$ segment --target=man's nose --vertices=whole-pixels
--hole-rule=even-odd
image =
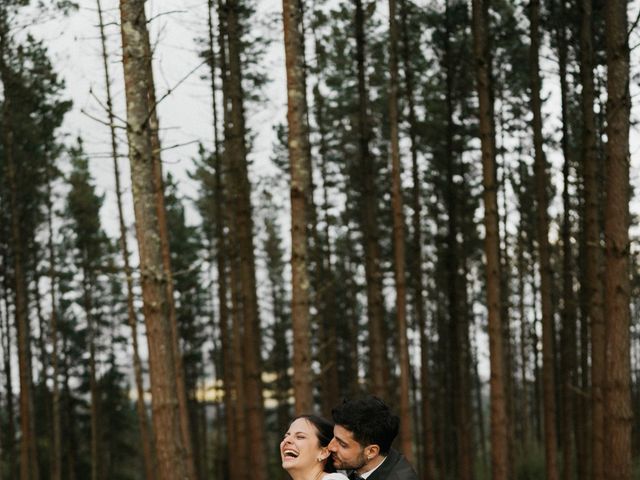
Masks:
[[[332,439],[329,443],[327,447],[329,451],[333,452],[337,451],[335,449],[335,439]]]

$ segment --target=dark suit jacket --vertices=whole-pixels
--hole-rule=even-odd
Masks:
[[[375,470],[367,480],[418,480],[418,477],[415,471],[409,462],[396,450],[392,448],[389,452],[386,459],[379,468]]]

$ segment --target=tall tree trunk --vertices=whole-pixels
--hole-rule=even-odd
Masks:
[[[228,85],[230,128],[226,133],[230,134],[227,153],[231,164],[229,169],[230,181],[233,185],[232,194],[232,203],[235,217],[234,221],[237,234],[236,240],[239,253],[239,276],[242,298],[242,316],[244,324],[244,364],[247,405],[248,449],[251,453],[249,464],[253,477],[257,480],[265,480],[267,473],[267,464],[264,447],[265,432],[262,384],[261,380],[260,323],[257,300],[253,238],[253,224],[247,161],[247,151],[245,141],[246,132],[244,114],[241,63],[241,43],[240,12],[238,0],[228,0],[226,21],[228,37],[229,66]]]
[[[145,472],[147,479],[156,477],[156,461],[153,449],[152,440],[146,408],[144,401],[144,392],[142,366],[138,346],[137,318],[134,306],[133,279],[133,273],[129,260],[130,256],[123,210],[117,142],[111,87],[111,80],[108,65],[108,54],[106,44],[106,36],[104,30],[103,12],[100,0],[97,1],[103,65],[105,80],[106,104],[109,121],[111,144],[111,151],[114,167],[115,187],[118,215],[120,249],[124,264],[124,272],[126,277],[127,295],[127,317],[132,339],[134,375],[136,390],[136,405]]]
[[[18,202],[18,193],[16,165],[13,155],[13,137],[11,111],[12,107],[10,99],[9,86],[9,72],[4,60],[6,45],[5,29],[3,27],[0,36],[0,75],[5,91],[2,115],[2,142],[4,153],[7,183],[9,189],[11,220],[11,242],[14,261],[14,298],[16,326],[18,337],[18,348],[20,391],[20,421],[21,429],[20,452],[20,480],[35,480],[39,479],[34,417],[33,392],[30,352],[30,332],[28,312],[27,278],[24,270],[23,239],[20,223],[20,206]]]
[[[451,8],[448,0],[445,3],[445,44],[444,63],[446,91],[445,95],[446,111],[446,185],[445,200],[447,219],[446,250],[445,257],[449,322],[448,353],[451,371],[451,392],[453,396],[452,411],[455,436],[455,445],[457,474],[461,480],[470,480],[473,476],[473,454],[471,450],[471,416],[467,397],[470,393],[470,384],[466,381],[470,376],[469,351],[467,342],[469,325],[466,311],[463,306],[466,295],[466,280],[462,273],[461,247],[458,237],[461,232],[459,221],[459,200],[460,190],[453,178],[463,169],[459,166],[461,159],[457,158],[454,143],[456,125],[454,117],[455,102],[453,97],[455,69],[451,40],[452,33]]]
[[[584,230],[586,250],[585,254],[583,288],[586,304],[586,314],[591,330],[591,450],[592,480],[604,480],[604,389],[605,367],[605,324],[603,308],[603,286],[601,278],[602,255],[601,246],[600,200],[598,178],[598,164],[596,120],[594,110],[594,103],[592,9],[592,0],[581,0],[580,59],[582,118],[582,167],[584,191]]]
[[[321,410],[325,415],[330,416],[331,410],[340,400],[340,379],[338,367],[338,358],[339,343],[337,330],[338,318],[336,311],[336,294],[337,284],[332,263],[331,223],[328,181],[328,161],[327,126],[325,122],[325,101],[320,89],[322,74],[320,67],[316,64],[317,80],[313,88],[314,112],[317,126],[320,179],[322,187],[322,207],[324,231],[316,231],[317,244],[315,250],[318,265],[317,284],[315,291],[317,307],[322,320],[322,344],[323,360],[321,382],[322,393]],[[318,38],[312,21],[311,28],[315,50],[316,60],[326,56],[324,43]],[[311,208],[314,213],[316,208],[312,203]],[[312,225],[320,225],[316,220]],[[310,192],[312,198],[314,192]]]
[[[430,401],[430,391],[429,352],[426,316],[424,305],[424,280],[422,272],[423,255],[422,250],[422,227],[421,223],[422,211],[421,175],[419,170],[418,157],[417,122],[414,94],[414,78],[410,58],[411,48],[407,25],[408,7],[406,0],[401,0],[400,6],[402,41],[402,57],[405,80],[405,94],[408,108],[409,133],[411,145],[412,175],[412,207],[413,211],[412,220],[413,234],[411,246],[412,250],[412,261],[409,265],[414,308],[421,349],[420,385],[421,391],[421,414],[424,470],[423,475],[423,480],[435,480],[436,474],[433,427],[433,419]]]
[[[322,410],[325,415],[330,416],[331,410],[340,400],[340,380],[338,370],[339,356],[338,352],[339,344],[337,328],[338,318],[336,307],[336,292],[338,287],[332,262],[331,222],[328,181],[328,148],[326,140],[327,134],[324,118],[324,99],[317,84],[314,87],[314,100],[316,121],[318,125],[319,145],[319,165],[322,187],[323,202],[322,207],[325,229],[319,236],[322,244],[317,246],[321,253],[322,276],[321,274],[322,284],[316,294],[319,298],[318,303],[322,309],[324,341],[323,347],[325,363],[322,370],[326,373],[322,376],[323,387],[322,402]],[[320,42],[316,41],[316,52]]]
[[[548,480],[558,480],[557,454],[556,413],[554,370],[554,341],[553,310],[551,294],[552,282],[548,233],[548,204],[547,191],[548,181],[546,157],[543,149],[539,62],[539,51],[540,37],[539,28],[540,4],[539,0],[532,0],[530,4],[530,36],[531,40],[530,57],[531,105],[533,115],[533,135],[535,155],[534,169],[535,173],[537,208],[537,229],[539,254],[540,290],[542,310],[543,354],[543,382],[544,422],[546,474]]]
[[[355,0],[355,27],[358,103],[358,115],[357,128],[358,148],[357,152],[362,184],[362,194],[361,203],[363,246],[365,254],[365,268],[367,299],[367,310],[369,322],[369,376],[371,383],[370,389],[373,394],[382,397],[387,397],[389,372],[385,338],[383,333],[384,311],[382,295],[382,274],[380,268],[380,248],[378,243],[377,212],[376,204],[378,200],[376,192],[374,160],[369,148],[370,132],[365,60],[366,56],[365,19],[362,0]]]
[[[575,443],[574,441],[575,373],[577,359],[576,332],[576,302],[574,290],[573,258],[571,220],[572,207],[569,190],[570,174],[572,160],[570,150],[569,125],[569,107],[568,103],[569,89],[567,75],[567,43],[565,22],[567,18],[565,2],[560,0],[557,13],[559,20],[556,32],[559,58],[559,70],[561,90],[562,134],[561,144],[564,159],[563,168],[563,220],[561,232],[562,238],[563,286],[562,296],[563,300],[561,338],[561,367],[562,436],[563,471],[562,476],[564,480],[571,480],[574,476],[575,467],[574,460]]]
[[[525,274],[527,268],[524,257],[525,243],[523,237],[523,226],[521,222],[519,230],[517,249],[518,293],[520,330],[520,366],[521,398],[520,415],[522,442],[523,449],[526,453],[531,437],[531,429],[529,399],[529,392],[527,374],[528,355],[527,351],[528,337],[529,337],[527,329],[528,325],[525,312]]]
[[[6,413],[7,417],[6,440],[7,449],[3,453],[7,459],[8,465],[8,470],[11,478],[17,478],[18,474],[15,451],[16,440],[14,398],[13,390],[11,352],[11,327],[9,321],[8,279],[5,275],[3,279],[3,298],[5,317],[0,319],[3,322],[0,326],[0,339],[2,340],[3,356],[3,369],[5,377]],[[3,255],[5,265],[8,258],[5,253]]]
[[[490,381],[491,413],[490,417],[491,429],[491,449],[492,479],[497,480],[506,480],[509,476],[509,461],[506,400],[505,399],[502,311],[501,300],[500,243],[497,192],[494,112],[492,88],[491,58],[489,53],[488,36],[488,3],[483,0],[473,0],[472,4],[474,47],[477,87],[479,102],[479,116],[483,171],[485,242],[488,320],[491,376]]]
[[[216,78],[215,47],[213,20],[214,0],[208,0],[209,65],[211,70],[212,115],[213,119],[214,163],[215,174],[214,179],[214,213],[216,221],[215,231],[216,262],[218,281],[218,298],[220,341],[222,354],[222,375],[223,381],[225,422],[227,438],[225,455],[228,460],[228,474],[230,478],[242,478],[238,472],[237,443],[235,432],[236,422],[236,406],[233,401],[234,379],[232,366],[233,362],[229,324],[227,260],[228,250],[224,236],[225,217],[222,211],[225,196],[222,178],[222,155],[218,131],[218,118]],[[222,36],[223,27],[221,12],[218,12],[219,30],[220,36],[219,41],[221,74],[224,75],[226,70],[226,57],[224,49],[224,40]],[[226,123],[227,111],[225,107],[223,115]]]
[[[50,318],[50,340],[52,347],[51,358],[52,370],[52,451],[50,457],[50,472],[51,480],[61,480],[62,472],[62,450],[59,372],[58,329],[58,321],[56,287],[57,280],[55,254],[53,238],[53,196],[51,186],[51,161],[47,166],[47,217],[48,239],[50,294],[51,313]]]
[[[62,385],[64,390],[65,408],[64,426],[66,438],[65,444],[66,446],[66,457],[65,462],[67,477],[70,480],[76,480],[77,460],[76,454],[78,449],[77,438],[74,419],[74,409],[70,386],[70,366],[68,362],[68,353],[67,339],[64,335],[62,338],[62,351],[66,353],[63,357],[63,363],[62,367],[63,379]]]
[[[87,256],[86,252],[81,252],[85,260],[85,265],[82,269],[83,273],[83,304],[85,312],[87,324],[87,339],[89,354],[89,378],[90,400],[90,414],[91,436],[90,448],[91,456],[91,480],[100,480],[103,466],[101,459],[102,449],[100,443],[101,436],[100,421],[100,394],[98,386],[96,363],[96,327],[95,320],[93,316],[93,302],[91,296],[93,289],[93,282],[91,278],[92,274],[86,264]]]
[[[182,356],[179,345],[179,335],[174,296],[174,292],[169,245],[169,237],[166,217],[165,200],[165,194],[161,158],[161,145],[159,137],[159,125],[152,62],[152,53],[148,31],[145,27],[143,44],[145,49],[145,59],[147,64],[146,75],[149,113],[148,117],[151,147],[157,215],[163,266],[166,279],[166,298],[172,336],[173,359],[175,363],[176,382],[180,420],[180,424],[186,456],[186,464],[189,477],[193,479],[197,478],[193,444],[190,426],[190,416],[185,381],[185,372]]]
[[[401,181],[401,167],[399,141],[399,131],[398,92],[399,88],[398,45],[399,41],[396,0],[388,0],[389,10],[389,64],[390,72],[389,95],[389,113],[391,156],[391,174],[392,186],[391,191],[393,219],[393,247],[394,269],[396,288],[396,310],[398,337],[398,358],[400,369],[399,413],[400,421],[400,447],[405,456],[410,462],[414,462],[412,435],[412,419],[409,395],[409,358],[407,334],[405,252],[405,225],[403,209],[403,191]]]
[[[149,65],[145,43],[147,35],[143,0],[121,0],[120,5],[124,71],[127,102],[127,129],[137,235],[140,255],[140,263],[143,303],[148,340],[153,413],[158,461],[158,473],[160,479],[191,479],[187,465],[188,459],[185,449],[178,397],[173,344],[175,339],[172,329],[167,298],[167,278],[164,266],[157,207],[154,171],[154,162],[149,121],[152,107],[149,103],[148,94]]]
[[[293,383],[295,395],[295,412],[300,413],[307,412],[313,409],[313,395],[311,365],[309,302],[309,290],[310,286],[307,262],[308,240],[307,241],[308,188],[310,184],[309,129],[307,122],[307,106],[304,76],[304,45],[302,33],[302,14],[298,0],[283,0],[283,16],[287,82],[288,114],[288,146],[291,178],[290,183],[292,252],[291,254],[292,290],[293,366]]]
[[[607,106],[606,110],[607,162],[605,217],[605,276],[604,315],[606,323],[606,338],[605,423],[604,450],[607,454],[606,478],[610,480],[630,480],[632,475],[632,459],[631,436],[633,414],[631,407],[630,382],[630,281],[629,258],[630,251],[629,230],[630,217],[629,212],[630,191],[629,174],[629,135],[631,102],[629,90],[630,69],[629,60],[630,54],[628,42],[627,0],[609,0],[605,5],[607,68]]]
[[[537,307],[539,294],[537,285],[534,277],[532,276],[530,284],[530,288],[533,293],[532,297],[533,311],[533,317],[530,331],[531,333],[531,342],[534,360],[533,364],[534,384],[534,400],[535,438],[539,444],[543,441],[542,434],[543,422],[542,415],[542,400],[541,395],[542,375],[540,367],[540,354],[538,333],[540,322],[540,315]],[[534,247],[532,245],[529,251],[533,251]]]
[[[40,371],[35,382],[34,388],[41,389],[48,384],[48,367],[49,363],[48,354],[45,344],[45,340],[47,335],[46,329],[46,324],[42,310],[42,296],[40,290],[40,280],[41,274],[38,267],[38,262],[37,253],[33,250],[29,251],[30,259],[30,263],[27,268],[34,272],[32,286],[33,303],[35,307],[38,329],[37,342],[40,366]],[[44,407],[41,418],[39,418],[39,423],[43,425],[45,431],[50,430],[50,412],[47,406]]]
[[[229,430],[230,446],[233,445],[231,460],[236,462],[230,466],[231,477],[241,480],[248,480],[249,457],[248,457],[246,417],[246,400],[242,359],[243,359],[241,312],[240,298],[241,294],[238,276],[238,255],[237,226],[232,217],[235,213],[233,207],[229,212],[225,212],[219,222],[217,234],[219,241],[218,245],[230,260],[230,280],[229,288],[231,296],[231,332],[221,331],[222,338],[229,338],[222,346],[226,345],[225,362],[229,366],[228,373],[225,377],[228,387],[227,397],[234,406],[229,410],[231,418],[227,417],[227,426]],[[218,5],[220,44],[220,72],[222,80],[224,140],[224,157],[219,157],[217,164],[216,193],[218,205],[222,206],[223,201],[236,198],[235,186],[231,174],[234,159],[227,153],[232,151],[231,116],[231,108],[229,80],[229,70],[227,61],[228,33],[227,25],[228,7],[222,0],[218,0]],[[218,268],[220,279],[226,274],[226,262],[219,257]],[[229,244],[224,241],[224,224],[229,226]]]

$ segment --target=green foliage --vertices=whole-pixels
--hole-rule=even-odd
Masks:
[[[204,282],[202,276],[200,255],[203,249],[203,244],[198,227],[187,225],[183,200],[179,195],[177,185],[172,176],[168,174],[165,185],[165,203],[174,287],[176,310],[185,375],[188,390],[194,392],[202,372],[204,358],[202,348],[209,330],[206,328],[209,317],[206,313],[206,304],[209,293],[203,288]]]
[[[105,197],[97,194],[89,171],[89,162],[83,151],[82,139],[78,139],[77,146],[69,148],[71,163],[73,169],[68,180],[71,189],[67,198],[68,213],[72,222],[72,227],[75,237],[75,243],[83,262],[83,269],[95,269],[100,267],[106,254],[107,238],[101,227],[100,216],[100,211]]]
[[[6,62],[2,75],[4,90],[3,105],[8,104],[9,115],[0,120],[10,124],[4,127],[12,132],[12,151],[16,171],[18,215],[22,238],[29,244],[40,224],[43,222],[47,179],[55,176],[57,172],[50,167],[61,152],[54,134],[61,124],[64,116],[71,106],[71,102],[61,98],[64,85],[53,69],[44,44],[28,35],[23,43],[16,45],[6,45],[3,54]],[[1,167],[4,172],[5,159],[0,157]],[[8,197],[4,201],[8,205]]]
[[[522,451],[518,457],[515,466],[515,474],[517,480],[542,480],[546,478],[545,462],[543,446],[541,445],[533,444],[528,447],[526,451]]]

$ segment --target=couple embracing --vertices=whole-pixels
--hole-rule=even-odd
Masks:
[[[390,446],[398,433],[399,419],[382,400],[372,395],[358,399],[345,401],[339,406],[332,410],[333,423],[317,415],[302,415],[295,418],[291,423],[280,445],[280,450],[283,467],[294,480],[418,480],[417,474],[405,458]]]

